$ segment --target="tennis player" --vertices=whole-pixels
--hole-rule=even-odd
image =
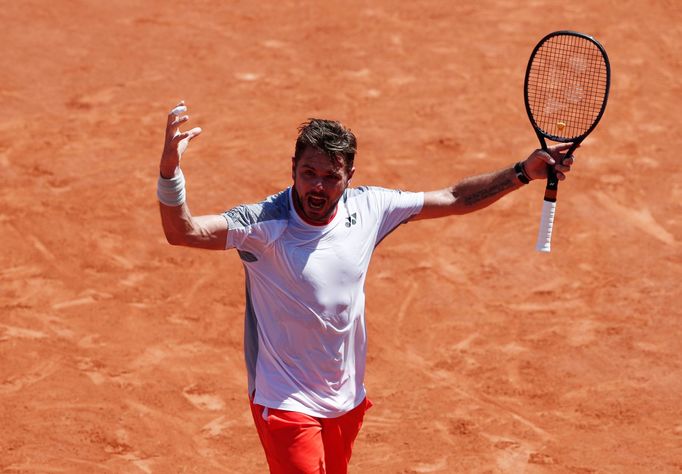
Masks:
[[[425,192],[410,192],[374,187],[349,187],[355,171],[356,136],[337,121],[311,119],[300,127],[291,164],[293,185],[258,203],[237,206],[222,214],[192,217],[185,198],[185,181],[179,162],[190,141],[202,133],[199,127],[181,133],[180,126],[189,120],[183,101],[168,116],[158,184],[158,195],[163,228],[169,244],[216,250],[236,249],[244,265],[246,282],[245,353],[251,411],[271,473],[346,473],[354,441],[370,404],[364,385],[367,339],[364,316],[365,301],[364,284],[373,250],[386,236],[405,222],[473,212],[489,205],[532,180],[546,178],[547,165],[553,165],[562,181],[574,160],[564,155],[570,144],[553,145],[548,153],[537,150],[515,165],[483,175],[467,178],[448,188]]]

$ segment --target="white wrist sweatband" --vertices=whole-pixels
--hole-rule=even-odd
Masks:
[[[174,207],[181,206],[185,201],[185,179],[182,170],[178,169],[174,177],[167,180],[160,175],[157,182],[157,196],[159,201],[166,206]]]

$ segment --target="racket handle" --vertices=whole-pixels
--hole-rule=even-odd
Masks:
[[[536,246],[536,251],[549,253],[551,248],[551,242],[556,206],[556,201],[550,201],[544,200],[543,203],[541,220]]]

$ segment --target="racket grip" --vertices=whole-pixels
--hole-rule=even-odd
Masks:
[[[541,220],[536,246],[536,251],[549,253],[551,248],[551,240],[555,215],[556,203],[555,201],[550,201],[544,200],[543,203]]]

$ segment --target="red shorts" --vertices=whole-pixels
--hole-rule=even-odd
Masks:
[[[296,412],[267,408],[250,402],[253,418],[272,474],[346,474],[354,441],[361,427],[365,412],[373,405],[367,398],[354,409],[337,418],[318,418]]]

